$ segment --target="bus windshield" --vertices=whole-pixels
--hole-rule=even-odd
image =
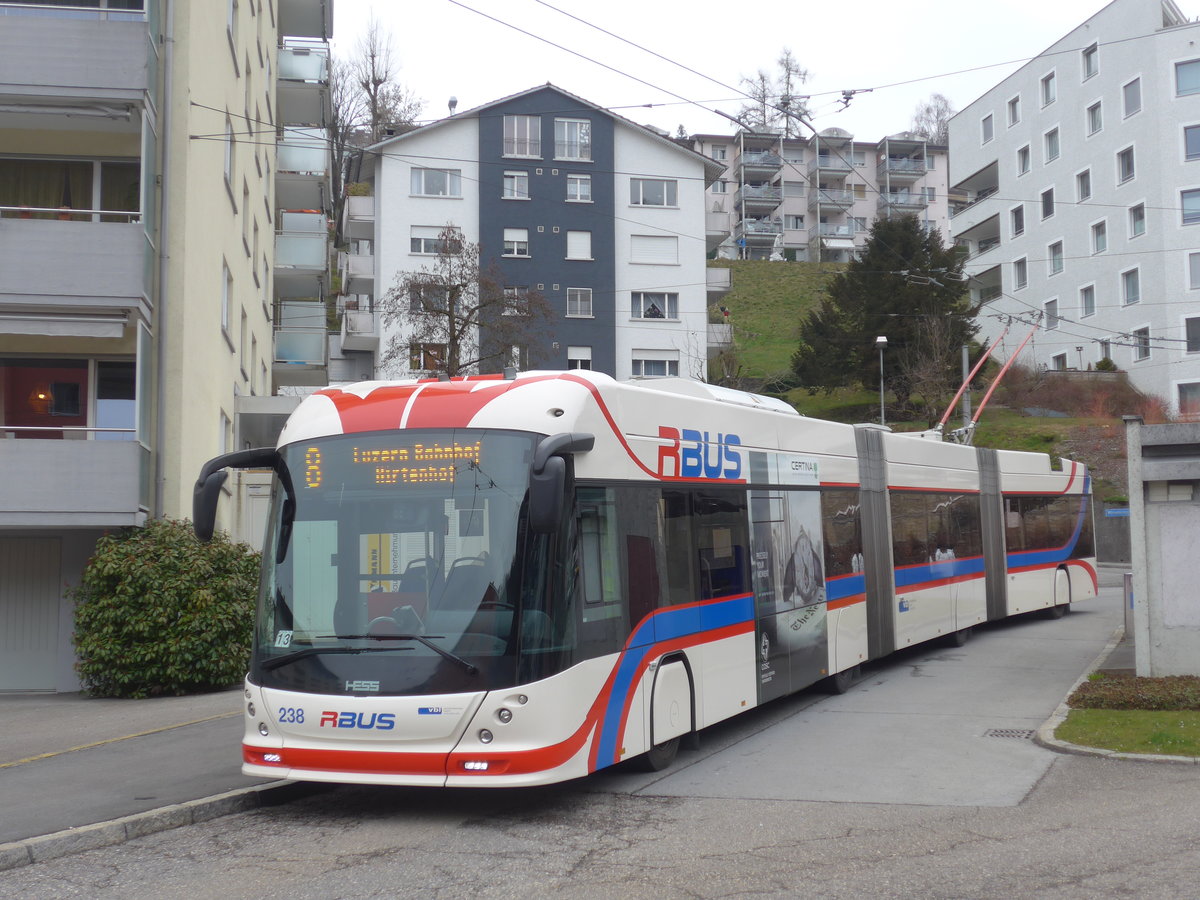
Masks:
[[[262,686],[319,693],[380,694],[456,693],[508,687],[516,683],[522,604],[542,605],[547,538],[528,534],[525,502],[536,435],[492,430],[413,430],[330,436],[292,445],[282,451],[288,478],[276,479],[265,546],[251,679]]]

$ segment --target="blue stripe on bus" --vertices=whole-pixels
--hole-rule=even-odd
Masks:
[[[1081,501],[1073,532],[1067,543],[1061,547],[1032,551],[1019,551],[1008,554],[1006,560],[1008,569],[1044,568],[1061,563],[1073,558],[1088,514],[1091,508],[1090,483],[1090,474],[1085,480],[1085,490],[1090,492],[1081,495]]]
[[[701,643],[703,633],[751,621],[754,616],[753,596],[749,594],[699,604],[699,629],[696,628],[696,605],[663,608],[646,617],[635,630],[621,655],[601,723],[598,738],[597,764],[604,765],[617,760],[616,752],[622,715],[631,697],[635,678],[644,659],[655,650],[655,640],[664,641],[695,634]]]
[[[982,556],[978,556],[909,566],[895,569],[895,584],[897,588],[916,588],[930,582],[944,582],[950,580],[959,580],[974,577],[984,573],[984,561]]]

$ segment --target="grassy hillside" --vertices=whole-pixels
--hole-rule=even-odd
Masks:
[[[843,269],[843,265],[827,263],[748,261],[720,261],[710,262],[710,266],[732,268],[732,290],[722,302],[731,312],[730,321],[734,327],[735,341],[741,354],[741,373],[742,378],[767,379],[790,370],[790,361],[798,341],[797,332],[800,318],[819,302],[828,280]]]

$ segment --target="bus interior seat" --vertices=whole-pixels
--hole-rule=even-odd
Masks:
[[[474,610],[480,605],[490,584],[484,560],[479,557],[456,560],[446,578],[441,598],[440,608],[450,610]]]

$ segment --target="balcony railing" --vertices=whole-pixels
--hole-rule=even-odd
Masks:
[[[766,220],[762,221],[748,220],[739,224],[739,231],[746,235],[778,235],[783,233],[783,226],[781,221]]]
[[[289,44],[279,48],[277,62],[279,79],[323,83],[328,80],[328,69],[329,49],[327,45],[319,44],[308,46]]]
[[[343,351],[373,351],[379,348],[380,339],[376,326],[376,317],[372,311],[347,309],[343,312],[341,339],[341,347]]]
[[[783,188],[769,185],[746,185],[739,189],[735,196],[735,202],[749,202],[778,204],[783,198]]]
[[[83,209],[70,207],[0,206],[0,218],[34,219],[85,222],[141,222],[141,215],[140,211],[128,211],[93,209]]]
[[[0,17],[42,17],[46,18],[121,21],[143,21],[146,17],[145,10],[114,9],[79,6],[65,6],[30,3],[0,3]]]
[[[928,207],[928,198],[923,192],[894,191],[892,192],[882,192],[878,199],[878,207],[883,208],[922,209]]]
[[[955,207],[951,209],[950,216],[952,218],[967,210],[996,193],[998,190],[998,186],[991,186],[976,192],[973,196],[968,193],[966,201],[958,203]]]
[[[848,155],[819,154],[810,164],[809,169],[810,174],[819,170],[846,172],[852,171],[853,167]]]
[[[820,223],[817,227],[816,234],[822,237],[854,238],[855,230],[853,226],[848,224],[842,224]]]
[[[995,285],[981,288],[978,295],[979,301],[985,303],[998,298],[1003,294],[1001,285]]]
[[[885,157],[879,161],[878,172],[890,175],[905,175],[917,177],[923,175],[927,172],[927,162],[923,159],[918,159],[898,157]]]
[[[818,204],[835,205],[841,207],[847,207],[853,205],[857,198],[853,191],[849,190],[829,189],[820,189],[811,193],[809,199],[809,206],[814,207]]]
[[[775,153],[766,151],[748,151],[741,154],[740,161],[742,166],[747,167],[772,168],[779,168],[782,164],[782,160],[780,156]]]
[[[5,474],[5,490],[0,493],[0,524],[10,527],[113,527],[141,524],[144,518],[142,508],[147,498],[143,489],[148,462],[148,451],[136,440],[85,440],[89,433],[119,432],[124,439],[124,429],[49,429],[63,432],[62,437],[80,438],[52,440],[16,439],[16,428],[0,425],[0,434],[13,434],[13,439],[0,439],[0,468]]]
[[[708,292],[722,292],[730,290],[732,281],[731,277],[732,269],[725,267],[711,267],[706,269],[706,284]]]

